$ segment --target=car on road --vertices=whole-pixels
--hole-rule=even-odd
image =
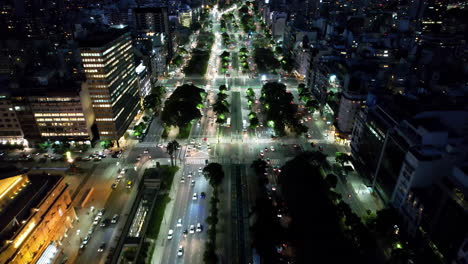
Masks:
[[[198,172],[201,173],[202,173],[203,169],[202,167],[199,167]]]
[[[193,175],[193,172],[190,171],[188,174],[188,176],[190,179]]]
[[[168,234],[168,240],[171,240],[173,237],[173,231],[174,233],[173,229],[169,229]]]
[[[311,137],[310,133],[307,133],[306,136],[307,139],[310,139]]]
[[[197,193],[195,193],[197,192],[193,193],[192,200],[197,200],[198,196],[197,198]]]
[[[189,233],[191,234],[195,233],[195,226],[194,225],[190,225],[189,229]]]
[[[86,245],[89,241],[91,238],[90,234],[89,236],[88,234],[83,240],[83,244]]]
[[[133,183],[132,181],[128,181],[126,187],[128,189],[130,189],[132,187]]]
[[[182,176],[180,182],[183,183],[185,182],[185,178],[183,177]]]
[[[270,146],[270,149],[273,153],[275,150],[274,146]]]
[[[183,226],[182,225],[182,220],[180,217],[177,221],[177,222],[176,226],[179,227]]]
[[[101,243],[101,244],[98,249],[97,251],[99,252],[103,252],[106,246],[106,244],[105,243]]]
[[[183,256],[184,251],[183,246],[179,246],[177,253],[177,256]]]
[[[200,196],[203,200],[206,196],[205,192],[201,192]]]
[[[138,155],[136,159],[138,161],[142,160],[141,159],[141,155]]]
[[[96,225],[92,225],[88,231],[88,235],[92,235],[95,229]]]
[[[103,208],[99,210],[97,215],[100,216],[102,216],[105,212],[105,208]]]
[[[111,222],[113,224],[117,223],[118,219],[119,219],[119,215],[117,214],[116,214],[112,217]]]
[[[97,216],[94,218],[93,225],[98,225],[101,219],[101,217],[99,216]]]
[[[100,226],[103,227],[107,227],[110,223],[110,219],[109,218],[105,218],[102,222],[101,220]]]
[[[144,154],[146,154],[150,151],[149,150],[147,147],[144,151]]]
[[[262,156],[263,158],[264,154],[263,150],[260,150],[260,156]]]
[[[203,226],[202,227],[201,223],[197,223],[196,230],[196,232],[202,232]]]
[[[195,184],[195,180],[192,180],[191,182],[191,186],[194,186]]]
[[[112,189],[116,189],[117,187],[117,183],[113,183],[111,187]]]

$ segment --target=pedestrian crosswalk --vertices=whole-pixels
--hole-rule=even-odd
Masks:
[[[207,160],[209,163],[230,164],[249,164],[253,161],[249,159],[241,159],[221,158],[212,158]],[[186,164],[191,164],[198,165],[205,164],[205,158],[186,158],[185,163]],[[283,164],[284,162],[280,159],[270,159],[270,165],[274,166],[278,166]]]

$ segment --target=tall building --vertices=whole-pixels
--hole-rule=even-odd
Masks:
[[[89,96],[83,91],[65,91],[49,91],[46,93],[32,95],[28,96],[32,111],[36,120],[39,131],[43,140],[70,140],[79,141],[90,140],[94,137],[91,128],[94,122],[94,117]]]
[[[108,140],[117,140],[122,137],[136,115],[139,109],[139,100],[137,79],[132,48],[132,41],[130,33],[126,28],[118,27],[112,27],[107,30],[93,32],[80,41],[80,49],[82,61],[87,81],[83,84],[83,88],[88,90],[90,95],[100,138]]]
[[[27,145],[27,142],[25,141],[23,132],[15,110],[15,108],[11,101],[8,93],[1,93],[0,96],[0,143],[5,144],[12,144]]]
[[[164,44],[166,42],[169,58],[173,56],[173,50],[172,35],[170,29],[170,25],[168,11],[168,7],[143,7],[139,8],[133,8],[133,15],[134,27],[138,35],[148,37],[146,38],[152,37],[158,39],[162,39]]]
[[[76,218],[69,187],[61,176],[12,174],[0,179],[0,241],[2,242],[0,252],[0,263],[20,264],[29,263],[43,263],[44,255],[48,255],[49,260],[54,258],[58,251],[58,245],[66,235],[67,230],[71,228]]]
[[[192,11],[189,6],[185,6],[181,8],[180,7],[178,16],[179,20],[179,24],[185,27],[189,28],[191,24],[192,20]]]

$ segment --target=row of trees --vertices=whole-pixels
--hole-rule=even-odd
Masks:
[[[248,88],[246,91],[246,96],[249,108],[251,112],[250,112],[248,116],[250,123],[250,127],[253,128],[257,128],[259,124],[260,123],[256,113],[253,108],[255,103],[255,101],[256,99],[254,90],[252,88]]]
[[[291,246],[295,248],[297,263],[303,263],[310,258],[309,249],[314,248],[314,258],[321,259],[326,258],[328,263],[338,263],[363,261],[367,262],[374,258],[375,243],[358,216],[354,214],[347,204],[340,200],[340,196],[329,190],[335,186],[337,181],[336,176],[328,176],[325,180],[321,174],[321,169],[326,163],[326,157],[320,152],[307,152],[301,154],[284,165],[278,179],[282,196],[288,208],[291,223],[287,229],[288,236]],[[310,210],[304,210],[304,206],[314,209]],[[339,247],[340,254],[335,253]]]
[[[230,62],[230,53],[226,51],[225,51],[220,55],[221,61],[221,70],[220,68],[221,73],[226,73],[228,69]]]
[[[166,92],[166,90],[164,86],[157,86],[152,89],[151,93],[144,98],[143,102],[143,106],[145,110],[155,114],[156,115],[158,114],[161,108],[162,104],[162,100]]]
[[[245,33],[248,33],[255,32],[256,28],[254,16],[249,13],[250,10],[248,6],[249,6],[249,3],[247,1],[245,4],[241,6],[238,10],[239,16],[241,19],[241,25]]]
[[[242,67],[242,72],[245,73],[249,71],[249,66],[248,59],[249,53],[247,48],[245,47],[241,47],[239,51],[239,57],[240,63]]]
[[[208,239],[203,256],[204,262],[208,264],[214,264],[218,263],[218,258],[215,252],[216,246],[216,227],[219,220],[218,215],[218,205],[220,200],[218,196],[219,192],[218,190],[224,178],[224,172],[221,165],[218,163],[209,163],[203,170],[204,175],[210,184],[213,189],[213,194],[210,200],[210,211],[209,215],[206,220],[209,227],[207,231],[208,233]]]
[[[268,166],[267,162],[261,159],[257,159],[251,165],[251,167],[254,171],[257,177],[258,188],[256,201],[252,209],[256,220],[252,226],[251,230],[252,244],[253,246],[261,257],[264,263],[280,263],[278,260],[280,256],[277,251],[277,247],[283,243],[286,239],[286,234],[280,224],[279,218],[277,216],[277,208],[273,204],[272,198],[276,204],[277,203],[276,199],[267,192],[266,184],[268,183],[268,179],[265,174]]]
[[[280,62],[276,59],[274,54],[272,50],[268,48],[256,47],[255,46],[254,55],[254,59],[257,65],[259,73],[260,72],[272,72],[276,70],[280,67]]]
[[[217,95],[217,99],[216,101],[213,105],[213,111],[217,114],[217,118],[216,122],[220,124],[225,124],[228,116],[230,113],[229,107],[230,105],[227,101],[227,99],[228,95],[226,94],[227,88],[224,84],[219,87],[219,92]]]
[[[313,112],[319,108],[320,107],[319,102],[315,99],[313,97],[310,91],[310,90],[305,87],[305,84],[302,83],[298,85],[298,92],[300,100],[303,102],[309,111]]]
[[[268,82],[262,88],[262,96],[260,97],[260,101],[264,107],[264,111],[266,115],[267,124],[266,125],[273,128],[278,136],[284,136],[286,133],[286,129],[298,135],[307,132],[308,128],[299,122],[299,118],[297,114],[297,105],[294,104],[293,99],[293,95],[289,92],[286,91],[286,87],[284,84],[275,82]]]
[[[192,52],[191,58],[187,65],[184,69],[184,73],[188,75],[205,75],[207,68],[212,46],[214,42],[214,34],[211,32],[204,31],[200,32],[197,41],[197,47]]]

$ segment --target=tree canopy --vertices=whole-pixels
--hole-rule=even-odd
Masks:
[[[191,84],[185,84],[178,87],[168,99],[165,104],[165,106],[161,116],[162,121],[167,125],[174,126],[181,128],[185,128],[193,119],[200,118],[201,114],[199,110],[199,105],[201,105],[204,97],[207,95],[204,90],[195,86]]]
[[[224,172],[222,168],[222,165],[218,163],[209,163],[203,170],[204,175],[205,177],[213,188],[217,188],[221,183],[224,178]]]

